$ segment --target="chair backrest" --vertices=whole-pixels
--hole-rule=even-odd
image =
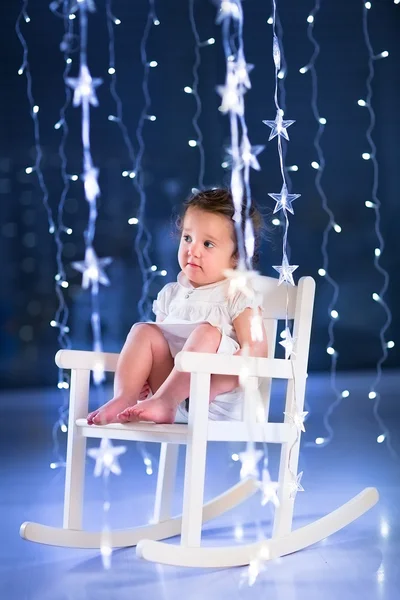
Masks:
[[[278,322],[288,320],[293,322],[292,336],[295,341],[295,354],[291,359],[301,362],[303,367],[307,370],[310,341],[312,317],[315,291],[315,280],[311,277],[302,277],[296,286],[284,284],[278,285],[278,278],[260,276],[255,280],[254,285],[257,292],[263,295],[263,307],[264,325],[266,330],[269,352],[267,357],[272,358],[284,357],[285,353],[284,348],[278,345],[281,340],[280,333],[284,330],[285,324],[278,329]],[[268,421],[272,380],[267,378],[261,378],[260,391],[263,399],[265,414]],[[278,357],[276,351],[279,347]]]

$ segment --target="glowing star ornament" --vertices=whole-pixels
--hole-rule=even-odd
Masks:
[[[260,573],[266,570],[266,564],[270,557],[270,553],[268,547],[264,544],[260,549],[257,554],[250,562],[246,573],[242,575],[240,582],[241,586],[246,582],[250,587],[254,585]]]
[[[234,296],[239,291],[243,293],[246,297],[251,298],[255,297],[256,293],[254,285],[254,280],[260,276],[258,271],[242,269],[227,269],[223,272],[229,281],[228,296]]]
[[[293,350],[295,341],[292,337],[289,327],[285,327],[285,339],[278,343],[285,348],[285,359],[288,360],[291,356],[296,354]]]
[[[295,410],[289,413],[290,412],[284,412],[284,414],[287,418],[289,423],[295,425],[299,433],[301,431],[305,432],[304,422],[305,418],[308,414],[308,411],[299,412],[296,407]]]
[[[244,135],[242,141],[240,150],[241,158],[243,166],[250,167],[256,170],[260,170],[261,169],[258,161],[256,157],[264,150],[265,146],[261,145],[251,146],[250,142],[247,136],[248,135]]]
[[[277,491],[279,487],[279,483],[271,480],[270,474],[267,468],[264,468],[262,472],[262,481],[257,483],[262,492],[262,496],[261,505],[264,506],[270,502],[276,507],[280,506],[279,499],[277,495]]]
[[[288,483],[288,489],[290,498],[295,498],[297,494],[297,492],[304,492],[304,488],[302,486],[300,482],[302,478],[303,474],[303,471],[296,476],[293,476],[292,481]]]
[[[239,458],[242,464],[240,475],[241,479],[248,477],[253,477],[258,478],[258,463],[261,459],[263,455],[263,451],[255,449],[254,444],[248,443],[246,451],[239,453]]]
[[[80,73],[78,78],[66,78],[66,83],[74,90],[73,103],[74,106],[78,106],[82,103],[89,103],[94,106],[98,106],[98,100],[94,89],[103,83],[101,78],[96,78],[92,79],[88,68],[84,63],[80,68]]]
[[[286,210],[293,214],[295,213],[292,207],[292,202],[301,196],[300,194],[289,194],[287,188],[286,183],[284,183],[281,190],[280,194],[272,193],[267,194],[276,201],[276,205],[274,209],[274,214],[280,210],[286,211]]]
[[[95,477],[102,475],[106,478],[112,473],[117,475],[121,475],[121,469],[119,465],[117,457],[126,452],[126,446],[113,446],[110,440],[106,438],[102,438],[99,449],[88,449],[88,455],[96,461],[95,465],[94,474]]]
[[[216,24],[220,24],[222,22],[227,18],[232,18],[238,20],[242,20],[242,11],[240,5],[240,0],[222,0],[220,5],[220,9],[216,20]]]
[[[275,137],[279,135],[289,141],[289,137],[287,132],[287,128],[295,122],[294,120],[283,120],[283,110],[278,108],[277,112],[276,117],[274,121],[270,120],[263,120],[262,122],[271,128],[271,132],[268,141],[272,140]]]
[[[112,257],[107,257],[99,259],[91,246],[87,246],[85,253],[85,261],[77,261],[72,263],[73,268],[77,270],[83,274],[82,281],[82,288],[87,289],[91,283],[95,289],[98,290],[98,283],[109,286],[110,282],[102,267],[109,265],[112,261]]]
[[[263,319],[262,315],[257,314],[252,317],[250,323],[250,331],[252,340],[257,342],[261,342],[264,340],[264,336]]]
[[[239,85],[235,63],[231,62],[227,62],[227,72],[225,86],[217,86],[217,91],[223,99],[219,110],[224,114],[231,112],[240,116],[244,115],[244,108],[243,95]]]
[[[250,142],[247,136],[243,136],[239,154],[240,155],[239,164],[235,166],[239,169],[251,167],[252,168],[259,171],[261,168],[257,159],[257,155],[261,153],[265,149],[265,145],[259,145],[251,146]],[[228,149],[227,152],[232,158],[233,154],[232,149]],[[232,163],[235,161],[231,160],[230,162]]]
[[[70,14],[75,13],[79,10],[85,9],[89,11],[90,12],[95,12],[96,10],[96,6],[94,0],[77,0],[77,3],[72,6],[70,10]]]
[[[255,66],[252,64],[247,64],[245,59],[244,54],[241,48],[238,53],[238,57],[235,66],[236,75],[237,77],[237,81],[239,85],[243,85],[245,88],[250,89],[251,85],[249,74]]]
[[[272,266],[279,274],[279,278],[278,285],[281,285],[283,282],[288,283],[294,286],[295,284],[293,278],[293,272],[297,269],[299,265],[289,265],[286,255],[285,255],[281,266]]]
[[[85,196],[88,202],[93,203],[100,195],[100,190],[98,180],[99,169],[91,167],[85,171],[82,178],[83,178],[84,184]]]

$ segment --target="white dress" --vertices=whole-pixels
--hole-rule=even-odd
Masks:
[[[195,288],[191,284],[184,273],[180,272],[176,282],[169,283],[161,290],[153,304],[153,312],[162,318],[163,322],[153,324],[159,327],[167,341],[173,358],[182,349],[191,332],[201,323],[207,322],[219,329],[222,337],[217,353],[231,355],[235,354],[240,348],[232,322],[247,308],[256,308],[261,306],[259,300],[246,297],[240,290],[233,295],[228,295],[229,280],[225,279],[219,282]],[[239,387],[230,392],[218,395],[209,407],[209,420],[241,420],[243,394]],[[176,422],[187,423],[188,415],[184,401],[178,407]]]

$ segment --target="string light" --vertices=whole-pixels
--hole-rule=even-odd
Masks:
[[[321,201],[321,206],[328,218],[328,222],[323,232],[321,244],[321,249],[323,264],[317,273],[322,277],[324,277],[331,288],[332,293],[327,311],[330,318],[328,325],[328,341],[326,351],[331,358],[330,365],[330,380],[335,399],[330,405],[323,418],[324,426],[328,433],[327,437],[318,436],[316,443],[306,443],[306,446],[325,445],[333,439],[333,430],[330,424],[330,416],[340,403],[342,396],[336,384],[337,364],[338,354],[334,347],[335,340],[334,327],[339,315],[335,307],[339,298],[339,286],[329,272],[329,264],[328,245],[329,235],[332,230],[337,233],[341,233],[342,229],[340,225],[336,223],[334,215],[329,205],[327,196],[322,185],[322,180],[326,163],[324,154],[321,145],[321,141],[328,120],[320,115],[318,100],[319,89],[316,62],[320,53],[320,46],[314,34],[315,19],[320,10],[320,0],[316,0],[307,20],[307,36],[312,46],[312,54],[306,66],[300,68],[300,73],[310,73],[311,87],[311,107],[317,126],[316,134],[313,141],[318,160],[312,161],[310,166],[316,171],[315,180],[315,186]]]
[[[251,86],[249,76],[252,66],[246,63],[243,45],[243,12],[240,0],[228,0],[221,2],[217,22],[222,24],[222,35],[226,64],[226,74],[225,85],[216,87],[221,99],[220,111],[229,116],[230,130],[229,164],[231,168],[231,190],[235,212],[233,217],[238,242],[239,256],[239,267],[225,274],[230,280],[229,293],[239,290],[251,297],[255,294],[252,279],[256,274],[252,269],[252,260],[254,252],[254,234],[249,213],[251,200],[250,181],[250,168],[259,170],[260,166],[256,157],[264,147],[250,144],[245,116],[244,94]],[[241,463],[240,478],[251,476],[258,479],[259,474],[258,464],[265,452],[256,449],[254,441],[247,441],[246,450],[237,455]],[[254,396],[249,388],[248,370],[244,368],[240,376],[240,383],[244,390],[245,402],[250,401],[249,395]],[[262,565],[261,560],[257,559],[249,567],[250,578],[248,583],[252,585],[257,577]],[[252,337],[260,338],[260,327],[253,318],[251,325]],[[242,228],[242,211],[245,207],[245,222]],[[265,485],[267,476],[263,475]],[[281,131],[276,134],[280,137]],[[278,123],[274,124],[277,129]],[[244,197],[246,203],[244,208]]]
[[[195,57],[192,69],[192,76],[193,82],[191,87],[187,86],[183,89],[187,93],[193,95],[195,102],[195,112],[192,118],[192,125],[196,135],[196,140],[189,140],[189,146],[198,148],[199,156],[199,169],[197,186],[200,190],[204,188],[205,164],[205,155],[203,143],[203,135],[199,124],[199,120],[202,110],[202,105],[200,96],[198,91],[199,77],[199,71],[201,63],[201,55],[200,48],[215,44],[215,38],[210,38],[205,42],[201,42],[196,23],[194,5],[194,0],[190,0],[189,5],[189,17],[191,28],[195,43],[194,46]]]
[[[64,125],[62,140],[60,146],[60,154],[62,161],[62,173],[64,186],[57,212],[58,218],[56,223],[53,219],[52,212],[48,202],[49,196],[41,167],[42,153],[38,115],[40,110],[39,106],[35,103],[32,91],[32,78],[28,58],[28,47],[21,30],[20,23],[22,16],[27,24],[31,21],[27,13],[27,1],[24,2],[16,24],[16,32],[23,49],[23,62],[18,72],[21,76],[24,72],[27,79],[27,94],[31,109],[31,116],[33,120],[36,156],[35,165],[25,169],[26,174],[36,173],[42,194],[42,200],[47,214],[49,229],[49,233],[53,235],[56,248],[56,261],[59,278],[55,277],[55,290],[58,302],[55,316],[52,320],[52,327],[57,329],[57,340],[60,348],[69,348],[71,344],[68,334],[69,329],[66,325],[69,314],[63,291],[68,285],[62,260],[63,248],[61,233],[67,229],[62,223],[65,198],[69,184],[65,171],[65,156],[63,152],[63,146],[67,133],[67,129],[63,119],[65,115],[65,110],[70,101],[69,93],[66,94],[66,100],[63,108],[60,113],[60,126]],[[52,464],[57,468],[65,464],[60,454],[58,436],[58,432],[67,410],[68,402],[67,398],[64,394],[62,406],[58,409],[59,417],[52,429],[53,445],[53,452],[59,459]],[[70,388],[63,373],[62,369],[58,371],[58,388],[62,390]],[[70,27],[69,23],[64,21],[66,30]],[[68,72],[66,68],[64,75]]]
[[[362,16],[362,26],[364,39],[368,54],[368,72],[366,83],[367,93],[365,99],[366,105],[370,119],[366,135],[371,151],[363,154],[368,154],[371,160],[373,172],[373,181],[371,197],[374,206],[375,220],[374,227],[376,236],[379,243],[378,252],[374,251],[374,266],[377,272],[381,275],[383,280],[379,293],[373,292],[373,300],[379,303],[384,312],[386,319],[379,332],[379,336],[381,347],[381,354],[376,365],[376,375],[370,387],[369,398],[374,400],[373,413],[384,440],[391,455],[397,458],[397,454],[392,446],[390,433],[379,412],[380,395],[377,391],[382,377],[382,367],[388,356],[388,349],[385,336],[392,322],[391,310],[387,304],[385,298],[389,285],[389,274],[379,261],[385,246],[380,224],[380,201],[378,197],[379,177],[379,169],[376,154],[376,146],[372,137],[372,133],[376,118],[372,103],[373,92],[372,85],[375,73],[374,61],[377,57],[374,53],[369,34],[368,19],[369,10],[364,4]],[[377,58],[384,58],[390,54],[385,50]]]

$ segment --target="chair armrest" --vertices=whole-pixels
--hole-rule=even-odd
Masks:
[[[93,370],[100,364],[105,371],[113,372],[115,371],[119,355],[118,353],[111,353],[87,351],[69,350],[59,350],[56,355],[55,358],[56,365],[61,368],[70,369],[74,369]]]
[[[175,356],[175,367],[180,371],[193,373],[195,372],[200,373],[234,375],[240,375],[245,368],[248,376],[252,376],[270,378],[293,379],[293,372],[291,360],[265,358],[259,357],[251,357],[235,356],[218,354],[181,351]]]

